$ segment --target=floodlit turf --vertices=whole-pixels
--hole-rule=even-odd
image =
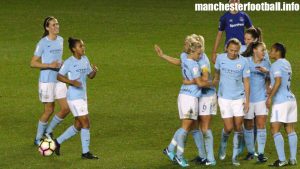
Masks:
[[[177,107],[177,97],[182,79],[179,67],[170,65],[161,60],[155,53],[153,47],[155,43],[159,44],[166,54],[178,57],[183,47],[183,41],[186,35],[193,33],[202,34],[206,40],[206,52],[210,57],[217,30],[219,17],[224,12],[194,12],[194,2],[204,1],[162,0],[134,0],[120,1],[116,0],[82,1],[53,0],[45,1],[34,0],[30,1],[21,0],[15,1],[1,0],[0,5],[0,42],[1,46],[0,87],[0,168],[101,168],[105,169],[132,168],[138,169],[147,168],[180,168],[170,162],[163,156],[162,151],[168,144],[173,134],[179,126]],[[43,32],[42,25],[43,19],[49,15],[57,17],[60,24],[60,35],[65,38],[63,59],[71,55],[68,49],[67,38],[73,36],[81,38],[85,41],[87,49],[86,54],[92,63],[98,65],[100,71],[94,80],[88,80],[88,87],[89,109],[91,120],[91,151],[101,158],[97,161],[80,160],[81,150],[80,136],[78,135],[64,143],[61,148],[61,156],[42,157],[33,143],[38,119],[43,109],[42,105],[39,101],[37,91],[39,70],[29,68],[29,63],[36,45]],[[278,41],[286,43],[288,52],[287,57],[293,67],[292,89],[294,93],[299,98],[300,75],[299,42],[300,35],[299,12],[248,12],[255,26],[262,27],[264,34],[264,40],[268,47],[273,43]],[[214,144],[216,159],[222,126],[220,113],[214,119],[212,124],[214,139]],[[268,139],[265,151],[270,163],[277,159],[273,140],[268,129]],[[232,134],[227,151],[228,155],[225,161],[217,161],[215,168],[231,168],[232,140]],[[189,136],[185,155],[187,159],[192,159],[197,153],[193,139]],[[73,117],[71,113],[55,131],[53,135],[57,136],[73,123]],[[241,161],[241,168],[268,168],[266,164],[258,165],[253,161]],[[289,149],[287,139],[284,146],[288,158]],[[192,164],[190,168],[201,168]]]

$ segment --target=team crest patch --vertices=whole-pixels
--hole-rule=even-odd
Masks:
[[[233,22],[232,18],[231,20],[230,18],[229,22]]]
[[[242,22],[244,22],[244,18],[242,17],[241,16],[239,20]]]
[[[194,67],[193,70],[193,74],[196,75],[197,75],[199,71],[198,67]]]
[[[241,70],[242,66],[241,64],[237,64],[236,66],[239,70],[240,68]]]

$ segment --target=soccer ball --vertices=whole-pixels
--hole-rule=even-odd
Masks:
[[[55,142],[51,139],[46,138],[46,139],[41,140],[40,145],[39,143],[39,147],[38,149],[41,155],[45,156],[49,156],[52,155],[56,147],[55,144]]]

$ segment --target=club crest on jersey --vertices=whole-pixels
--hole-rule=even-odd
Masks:
[[[197,67],[194,67],[193,70],[193,74],[196,75],[198,74],[199,70]]]
[[[242,17],[241,17],[238,19],[242,22],[244,22],[244,18]]]
[[[233,19],[230,19],[229,22],[233,22]]]
[[[239,70],[240,68],[241,70],[242,66],[241,64],[237,64],[236,66]]]

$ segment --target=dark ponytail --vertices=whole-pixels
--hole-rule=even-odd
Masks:
[[[261,45],[265,46],[266,45],[262,42],[256,42],[258,41],[254,42],[253,42],[247,46],[247,48],[241,55],[245,57],[249,57],[253,56],[253,49],[255,49],[259,46]]]
[[[251,35],[253,39],[255,39],[259,42],[263,42],[262,33],[262,32],[261,28],[257,27],[255,28],[250,28],[246,30],[245,34],[250,34]]]
[[[74,53],[73,48],[75,48],[76,44],[77,43],[81,41],[81,39],[73,38],[74,37],[69,37],[68,41],[69,45],[69,48],[72,53]]]
[[[44,31],[43,36],[42,34],[42,38],[48,35],[49,35],[49,31],[46,29],[49,25],[49,22],[52,20],[56,19],[56,18],[52,16],[49,16],[45,18],[44,21],[43,25]]]
[[[285,58],[286,57],[286,53],[287,51],[285,46],[283,45],[285,44],[280,43],[276,43],[272,45],[272,48],[276,50],[276,51],[280,51],[281,57],[281,58]]]

